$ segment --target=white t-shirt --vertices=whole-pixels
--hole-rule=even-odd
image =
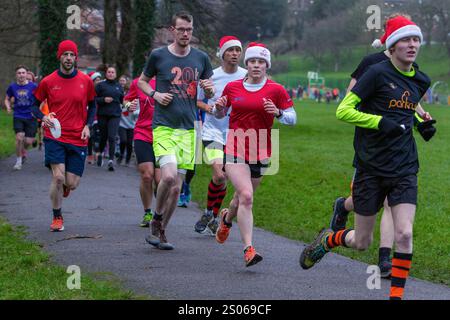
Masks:
[[[221,119],[218,119],[213,115],[206,113],[202,131],[202,141],[212,141],[219,142],[225,146],[227,131],[229,124],[229,115]],[[247,70],[243,68],[239,67],[235,73],[231,74],[224,72],[223,67],[214,68],[212,78],[216,91],[215,96],[211,99],[209,99],[207,103],[211,105],[220,98],[225,87],[229,82],[242,79],[246,76]],[[199,102],[205,99],[203,90],[199,90],[198,98]]]

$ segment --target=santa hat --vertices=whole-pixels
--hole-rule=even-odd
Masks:
[[[97,78],[100,77],[101,79],[101,74],[98,72],[92,72],[88,74],[93,81]]]
[[[376,39],[371,45],[375,48],[379,48],[386,43],[386,48],[388,49],[392,47],[396,42],[404,38],[409,37],[416,36],[420,38],[420,42],[423,42],[423,36],[420,28],[413,22],[406,18],[402,16],[398,16],[387,21],[385,33],[380,39]]]
[[[76,55],[74,56],[78,56],[78,49],[76,43],[70,40],[64,40],[59,44],[57,54],[57,59],[60,59],[61,56],[64,52],[69,51],[73,52]]]
[[[233,36],[225,36],[221,38],[219,44],[219,49],[217,53],[217,56],[221,59],[223,59],[223,56],[226,50],[233,47],[239,47],[242,51],[242,45],[238,38],[237,38]]]
[[[251,42],[246,49],[244,63],[246,64],[248,60],[254,58],[263,59],[267,62],[268,68],[269,70],[271,67],[271,54],[264,44],[255,42]]]

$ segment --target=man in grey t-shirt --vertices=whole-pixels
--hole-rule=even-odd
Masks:
[[[156,160],[161,169],[161,180],[158,186],[156,210],[151,225],[151,233],[146,239],[148,243],[162,250],[173,250],[173,245],[168,242],[165,234],[165,230],[177,204],[183,178],[187,170],[193,170],[195,161],[195,131],[194,127],[197,111],[197,85],[203,90],[207,98],[213,98],[215,91],[211,78],[213,74],[212,67],[207,54],[190,46],[193,29],[193,17],[186,12],[179,12],[172,17],[172,24],[170,28],[175,40],[170,46],[154,50],[147,61],[143,72],[138,82],[139,88],[147,95],[156,101],[153,122],[153,146]],[[151,88],[147,82],[156,75],[156,91]]]

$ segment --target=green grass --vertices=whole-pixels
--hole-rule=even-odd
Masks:
[[[0,110],[0,159],[10,155],[14,153],[15,149],[15,135],[13,129],[13,121],[12,114],[8,114],[5,110]]]
[[[255,193],[254,208],[255,225],[291,239],[310,242],[319,230],[328,224],[331,216],[333,201],[339,196],[348,196],[349,186],[354,170],[351,166],[354,152],[352,147],[354,127],[337,120],[335,116],[336,105],[318,104],[314,102],[297,102],[298,124],[294,127],[280,127],[280,169],[277,175],[264,177],[261,187]],[[449,164],[450,146],[448,142],[450,134],[450,108],[424,105],[437,121],[438,134],[429,142],[425,144],[420,135],[416,135],[419,152],[421,168],[419,176],[419,202],[414,229],[414,252],[412,276],[439,283],[450,285],[450,243],[448,239],[450,227],[450,203],[449,184],[450,168]],[[199,165],[193,183],[193,199],[204,207],[211,170],[205,165]],[[372,264],[377,264],[379,236],[379,230],[376,230],[374,243],[367,252],[358,252],[347,249],[338,249],[338,253]],[[230,190],[224,203],[228,203],[232,192]],[[351,218],[350,225],[354,224]]]
[[[24,300],[54,300],[86,300],[90,299],[99,300],[116,300],[143,299],[128,291],[121,289],[118,280],[107,274],[94,274],[84,275],[81,269],[81,290],[69,290],[66,285],[69,275],[64,268],[51,264],[49,255],[43,252],[38,244],[23,239],[25,234],[22,228],[14,228],[0,218],[0,300]]]
[[[346,58],[342,62],[338,72],[334,72],[334,62],[332,54],[325,54],[320,70],[315,61],[308,55],[285,55],[273,57],[273,64],[275,67],[278,61],[286,65],[287,63],[288,71],[279,73],[273,75],[274,80],[287,85],[296,87],[300,81],[303,85],[307,85],[307,71],[318,71],[326,80],[326,86],[331,87],[337,87],[343,89],[347,87],[350,80],[350,76],[365,55],[380,51],[367,46],[355,46],[347,48],[342,56]],[[417,60],[421,70],[427,74],[431,79],[433,83],[439,80],[444,81],[450,84],[450,58],[447,53],[445,47],[440,45],[434,45],[430,47],[423,46]]]

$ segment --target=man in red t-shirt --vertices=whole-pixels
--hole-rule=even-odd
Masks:
[[[92,124],[95,116],[95,105],[94,101],[95,93],[93,82],[89,77],[76,69],[75,64],[78,54],[77,44],[69,40],[63,40],[58,47],[57,57],[60,62],[60,68],[43,79],[34,93],[36,100],[33,110],[33,114],[42,121],[45,127],[44,139],[45,149],[45,165],[51,169],[53,175],[50,190],[50,197],[53,209],[53,220],[50,227],[52,231],[64,231],[63,219],[61,211],[62,197],[67,197],[71,191],[77,187],[84,170],[88,141],[90,134],[89,128]],[[39,109],[41,102],[47,100],[49,111],[49,115],[44,115]]]
[[[156,187],[159,182],[160,176],[160,169],[155,167],[155,157],[153,149],[153,142],[152,125],[154,110],[154,99],[147,96],[140,90],[137,84],[139,77],[133,80],[128,94],[124,97],[124,102],[125,106],[129,112],[139,111],[139,115],[134,130],[134,148],[141,178],[140,187],[140,194],[145,213],[142,221],[140,227],[149,227],[154,214],[151,209],[151,205],[153,196],[153,181],[155,180]],[[152,89],[156,88],[156,80],[154,78],[148,82]]]

